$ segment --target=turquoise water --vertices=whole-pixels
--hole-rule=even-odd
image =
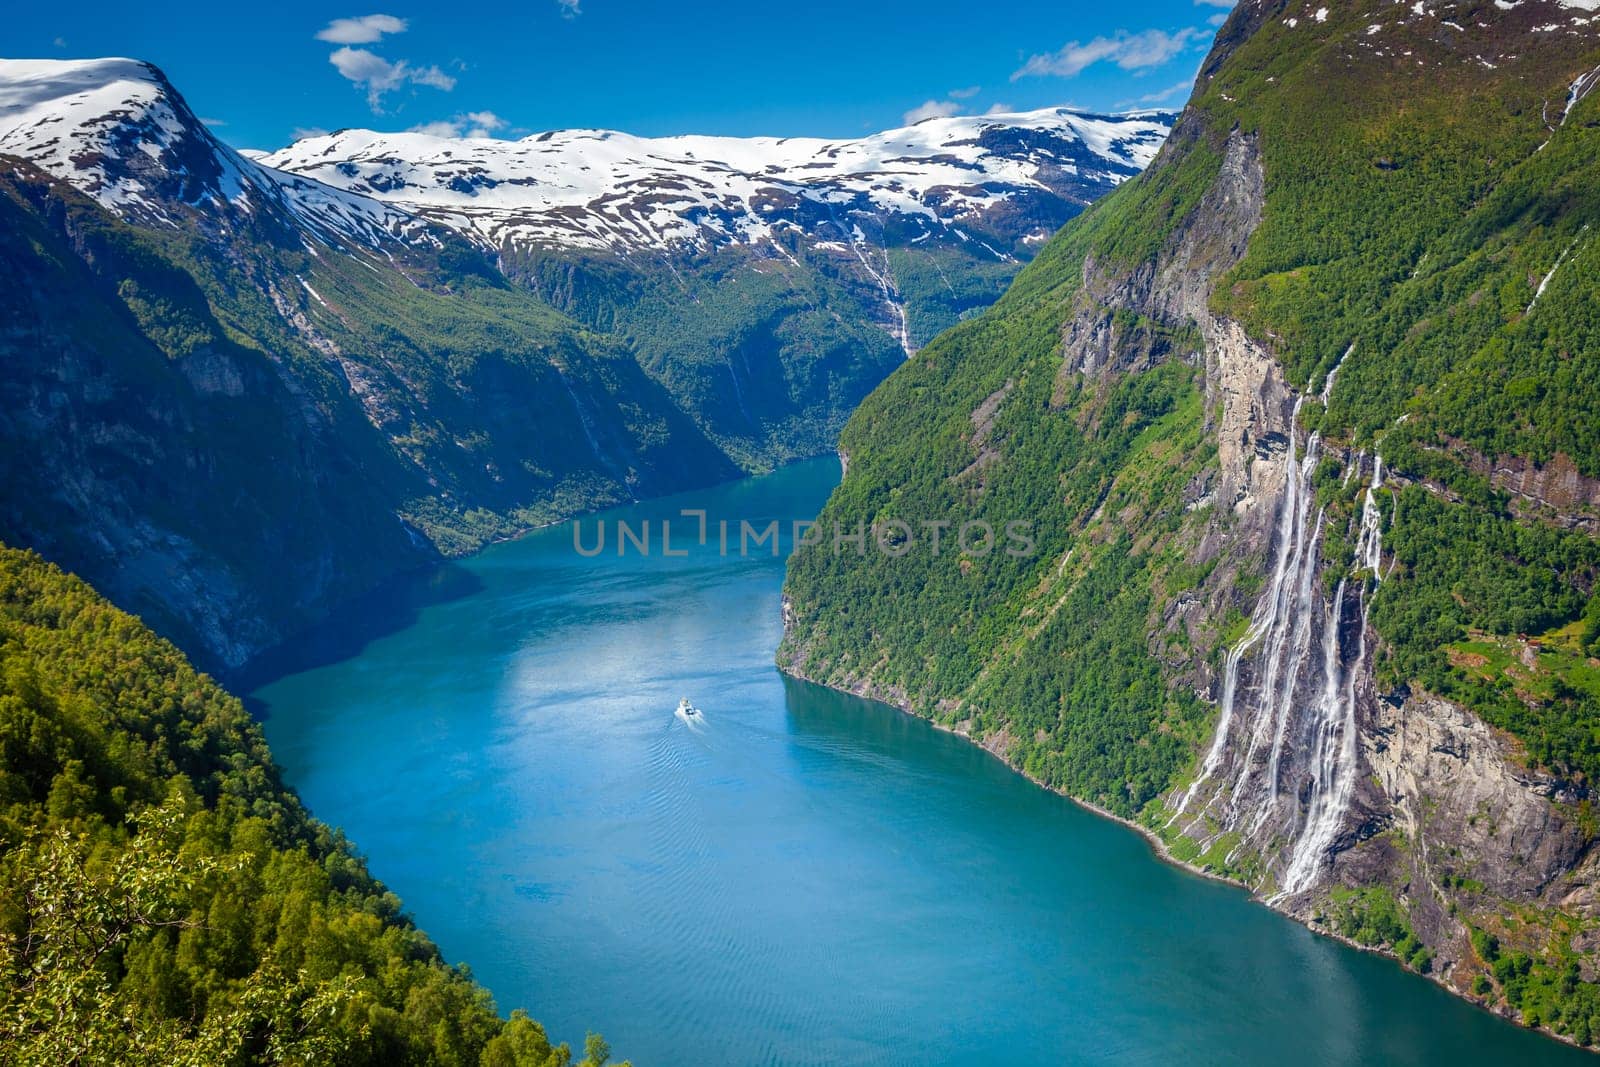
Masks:
[[[557,527],[387,590],[287,652],[297,669],[253,693],[286,776],[320,817],[344,828],[451,960],[467,962],[505,1009],[521,1005],[575,1047],[594,1028],[637,1065],[1041,1063],[1592,1063],[1587,1056],[1499,1021],[1385,961],[1320,938],[1224,887],[1159,863],[1139,836],[1034,787],[976,748],[891,709],[784,679],[771,666],[780,628],[781,559],[719,557],[715,521],[813,516],[839,475],[829,460],[610,515],[653,524],[655,555],[616,557],[614,525],[604,555],[587,560],[574,551],[571,527]],[[708,510],[713,543],[685,558],[660,556],[659,522],[686,506]],[[698,729],[672,715],[683,694],[705,710]],[[585,548],[594,547],[597,519],[582,524]]]

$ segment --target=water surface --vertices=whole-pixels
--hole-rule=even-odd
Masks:
[[[450,960],[467,962],[505,1010],[520,1005],[577,1047],[589,1027],[638,1065],[1042,1063],[1592,1063],[1588,1056],[1500,1021],[1387,962],[1318,937],[1225,887],[1159,863],[1139,836],[1030,785],[977,748],[891,709],[782,678],[771,665],[779,635],[782,562],[763,549],[739,559],[737,522],[812,517],[839,476],[836,462],[819,460],[763,477],[608,514],[607,553],[588,560],[574,551],[571,526],[552,528],[427,577],[398,584],[290,650],[286,661],[312,665],[253,693],[278,760],[317,815],[345,829]],[[659,522],[687,506],[707,510],[712,544],[683,558],[661,558]],[[653,556],[615,556],[615,519],[652,520]],[[705,710],[698,729],[672,715],[684,694]],[[733,520],[732,559],[717,552],[717,518]],[[584,547],[594,547],[597,519],[583,522]],[[675,522],[673,549],[689,525]]]

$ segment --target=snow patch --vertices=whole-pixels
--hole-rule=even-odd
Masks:
[[[118,216],[163,226],[178,226],[172,212],[187,210],[252,214],[265,205],[274,205],[330,244],[347,238],[368,244],[394,239],[437,243],[422,222],[391,206],[299,176],[281,175],[217,141],[153,66],[132,59],[75,60],[0,60],[0,155],[18,156],[78,189]]]
[[[793,215],[813,215],[818,208],[848,232],[851,214],[886,214],[923,220],[923,233],[980,216],[1022,193],[1048,190],[1041,171],[1112,186],[1147,166],[1166,137],[1172,116],[1150,111],[1108,116],[1051,107],[1035,111],[935,119],[855,140],[689,136],[644,138],[609,130],[556,130],[510,141],[351,130],[303,140],[263,158],[267,165],[407,209],[461,232],[486,247],[541,245],[603,249],[697,247],[763,243]]]

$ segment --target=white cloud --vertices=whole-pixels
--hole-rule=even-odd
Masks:
[[[580,4],[582,0],[556,0],[558,6],[561,10],[562,16],[567,19],[572,19],[582,14],[581,8]]]
[[[986,115],[995,115],[1011,113],[1014,110],[1011,104],[998,102],[991,105],[985,112]]]
[[[910,126],[930,118],[949,117],[960,113],[962,109],[960,105],[952,101],[944,101],[929,99],[922,104],[904,113],[902,117],[903,124]]]
[[[410,132],[421,133],[439,137],[456,138],[490,138],[509,125],[508,121],[489,111],[459,113],[454,118],[426,123],[411,128]]]
[[[1173,33],[1153,29],[1135,33],[1120,31],[1110,37],[1098,36],[1087,42],[1072,41],[1056,52],[1034,55],[1010,77],[1012,82],[1028,76],[1074,77],[1090,66],[1100,62],[1111,62],[1124,70],[1135,71],[1162,65],[1188,48],[1198,39],[1203,39],[1208,35],[1196,28],[1185,28]]]
[[[425,85],[445,91],[453,90],[456,80],[442,71],[437,66],[417,67],[404,60],[392,62],[365,49],[342,47],[331,53],[329,60],[343,77],[367,90],[368,105],[376,112],[381,110],[382,95],[406,84]]]
[[[1214,27],[1219,27],[1227,20],[1228,15],[1224,13],[1220,13],[1210,16],[1207,20],[1207,24]]]
[[[385,35],[405,32],[409,23],[404,19],[385,14],[374,14],[358,17],[335,19],[315,35],[316,39],[342,45],[373,43],[378,41]]]
[[[968,99],[978,94],[981,90],[981,86],[974,85],[969,87],[950,90],[948,96],[953,99]]]
[[[439,120],[417,125],[409,128],[408,132],[443,138],[457,138],[461,136],[461,129],[460,124],[452,120]]]
[[[1236,6],[1236,0],[1193,0],[1197,6],[1209,6],[1227,9],[1231,9]]]
[[[297,141],[309,138],[325,136],[331,131],[321,127],[295,127],[292,131],[292,140]]]
[[[199,121],[205,126],[214,128],[227,126],[228,124],[225,120],[214,118],[200,117]]]
[[[498,129],[508,125],[506,121],[490,110],[479,111],[462,113],[459,117],[475,125],[486,127],[492,129]]]
[[[1193,87],[1193,79],[1185,79],[1164,89],[1146,94],[1137,99],[1139,104],[1148,106],[1167,102],[1178,96],[1189,92]]]
[[[64,48],[67,46],[67,42],[65,38],[60,36],[54,38],[53,44],[56,48]]]

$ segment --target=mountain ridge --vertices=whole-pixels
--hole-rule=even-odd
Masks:
[[[158,69],[134,59],[0,61],[0,274],[7,276],[4,395],[5,503],[0,525],[13,542],[44,550],[212,666],[231,669],[389,575],[588,509],[699,485],[831,450],[847,412],[925,336],[989,301],[1029,253],[1026,234],[1061,222],[1130,167],[1118,161],[1100,184],[1034,182],[1044,163],[1003,161],[1066,149],[1066,139],[983,120],[981,137],[1018,143],[939,147],[936,179],[971,176],[948,151],[991,160],[1023,185],[971,192],[989,206],[982,229],[950,200],[937,240],[896,226],[942,216],[915,196],[912,215],[881,211],[860,188],[839,204],[794,198],[803,210],[832,215],[828,237],[621,249],[535,244],[489,249],[476,229],[260,163],[223,145]],[[1059,116],[1030,122],[1077,122],[1109,146],[1111,122]],[[711,233],[721,222],[696,210],[668,216]],[[1138,141],[1148,147],[1165,129],[1146,117]],[[776,186],[763,178],[751,188],[771,202]],[[932,178],[919,195],[943,205]],[[566,219],[588,209],[561,204]]]
[[[278,170],[301,174],[435,217],[493,249],[520,242],[613,251],[769,241],[785,227],[793,239],[815,235],[789,217],[803,198],[815,210],[846,214],[864,198],[880,210],[928,226],[908,239],[926,240],[960,219],[974,220],[1019,194],[1072,195],[1068,181],[1107,188],[1146,166],[1164,135],[1170,114],[1152,110],[1105,117],[1061,107],[989,116],[938,118],[861,138],[668,136],[648,139],[612,130],[567,129],[535,133],[514,141],[351,129],[309,138],[253,157]],[[1018,239],[1040,242],[1050,231],[1034,228]],[[1010,155],[990,147],[1009,141]]]
[[[1035,523],[1038,556],[800,551],[790,561],[780,667],[805,678],[886,700],[970,737],[1038,781],[1139,823],[1178,860],[1243,884],[1265,902],[1319,929],[1379,950],[1502,1014],[1584,1045],[1600,1034],[1592,788],[1599,779],[1600,551],[1590,488],[1600,466],[1591,408],[1600,384],[1594,233],[1598,114],[1587,84],[1600,56],[1592,14],[1555,2],[1326,5],[1244,0],[1221,29],[1189,104],[1151,168],[1087,210],[1045,247],[991,310],[941,335],[873,392],[841,434],[849,471],[820,520],[846,530],[928,520]]]
[[[18,157],[70,184],[125,219],[176,226],[169,210],[180,204],[200,211],[204,203],[222,212],[277,208],[295,213],[299,221],[346,238],[377,242],[381,235],[401,238],[418,224],[392,209],[304,181],[279,181],[210,133],[159,68],[140,60],[117,57],[94,60],[0,60],[0,108],[5,116],[0,136],[0,154]],[[307,215],[295,210],[302,205],[318,209]]]

